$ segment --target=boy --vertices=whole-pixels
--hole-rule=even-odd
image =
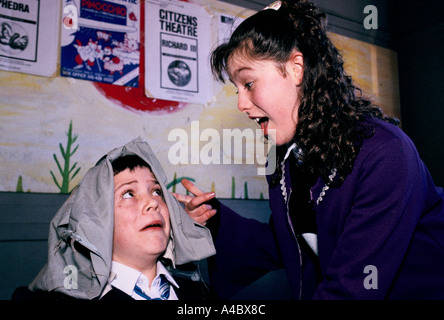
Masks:
[[[89,170],[78,187],[59,210],[51,222],[48,244],[48,262],[28,288],[18,288],[12,299],[52,299],[61,300],[73,298],[84,299],[120,300],[125,299],[149,300],[154,299],[205,299],[202,289],[206,285],[171,275],[161,260],[170,261],[173,266],[203,259],[214,254],[214,248],[209,231],[192,220],[165,187],[166,177],[157,159],[146,142],[139,138],[120,148],[114,149]]]

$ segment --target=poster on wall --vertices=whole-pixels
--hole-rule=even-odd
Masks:
[[[218,27],[218,34],[219,44],[221,44],[229,41],[230,37],[233,32],[244,20],[243,18],[225,14],[219,14]]]
[[[61,33],[61,76],[74,78],[123,86],[138,87],[140,57],[140,0],[109,0],[105,1],[99,0],[64,0]]]
[[[2,0],[0,4],[0,69],[10,71],[46,76],[50,76],[56,72],[57,62],[58,30],[59,12],[60,12],[59,1],[35,0],[24,0],[6,1]]]
[[[210,16],[204,7],[184,2],[159,0],[147,0],[145,6],[145,59],[146,63],[145,74],[145,90],[147,96],[160,99],[203,104],[207,103],[212,96],[212,79],[209,67],[209,54],[211,47]]]

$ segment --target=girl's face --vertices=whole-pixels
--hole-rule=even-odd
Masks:
[[[303,60],[301,53],[295,52],[292,57],[285,65],[285,75],[273,60],[254,60],[243,57],[239,53],[235,53],[228,61],[228,73],[231,81],[236,87],[238,91],[238,109],[247,114],[249,118],[253,120],[259,124],[265,136],[269,138],[278,146],[285,144],[291,141],[295,134],[297,121],[297,117],[300,100],[300,85],[302,80],[303,68]]]

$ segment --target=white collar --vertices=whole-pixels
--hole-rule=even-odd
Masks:
[[[289,146],[284,157],[284,159],[282,163],[286,162],[285,161],[288,157],[291,151],[295,148],[296,148],[296,143],[294,143],[290,146]]]
[[[135,286],[138,281],[145,281],[148,285],[148,280],[146,276],[141,272],[135,269],[122,264],[112,260],[111,271],[116,275],[112,281],[111,280],[111,285],[119,289],[127,294],[131,296],[133,292]],[[155,279],[159,277],[160,274],[163,274],[171,284],[178,288],[180,287],[162,263],[159,260],[157,263],[157,273]]]

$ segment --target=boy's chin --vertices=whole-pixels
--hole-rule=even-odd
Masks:
[[[149,249],[148,247],[146,251],[151,255],[163,255],[167,247],[168,241],[167,239],[152,239],[149,244]]]

